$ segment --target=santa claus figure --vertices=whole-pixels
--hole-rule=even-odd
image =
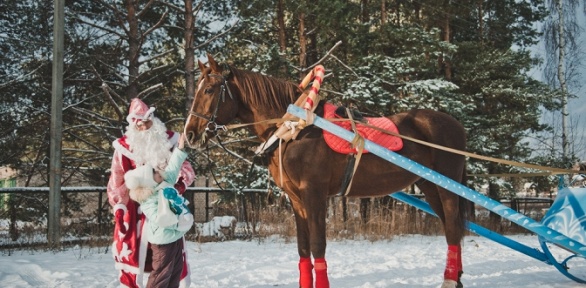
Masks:
[[[159,170],[164,170],[170,158],[173,148],[177,145],[179,138],[179,133],[167,130],[163,122],[154,116],[155,107],[148,107],[141,99],[136,98],[131,101],[127,118],[128,125],[126,133],[120,138],[113,142],[114,151],[111,168],[111,173],[107,187],[108,198],[113,210],[115,221],[112,249],[116,267],[120,272],[120,282],[122,287],[143,287],[144,275],[151,271],[151,254],[148,241],[143,232],[144,217],[140,209],[140,205],[129,197],[129,190],[125,184],[124,175],[129,171],[143,165],[148,165]],[[187,186],[192,184],[195,176],[192,166],[184,160],[174,186],[182,194]],[[180,287],[189,287],[190,283],[189,269],[185,251],[183,251],[183,271],[181,277]]]

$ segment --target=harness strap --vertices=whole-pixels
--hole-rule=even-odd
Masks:
[[[349,154],[347,158],[348,158],[348,163],[347,163],[345,171],[343,175],[342,184],[338,193],[337,196],[344,196],[346,195],[348,190],[349,190],[351,180],[355,171],[355,166],[356,158],[354,154]]]
[[[353,161],[351,161],[354,165],[352,170],[346,190],[343,196],[347,196],[350,191],[354,175],[357,169],[361,159],[363,153],[365,142],[364,138],[359,134],[354,120],[351,112],[348,108],[346,108],[348,116],[351,122],[351,127],[354,132],[355,136],[352,142],[352,147],[357,150],[357,154],[352,156]],[[349,165],[347,169],[350,167]]]

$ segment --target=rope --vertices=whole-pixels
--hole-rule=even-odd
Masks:
[[[564,174],[572,174],[577,172],[575,170],[550,167],[524,163],[476,154],[469,152],[451,148],[428,142],[407,136],[396,133],[365,123],[356,121],[351,119],[328,118],[324,120],[327,120],[331,122],[346,121],[357,122],[363,125],[381,132],[423,145],[441,150],[468,157],[517,167],[533,169],[551,172],[535,173],[501,174],[470,174],[467,176],[478,177],[525,177],[546,176]],[[251,123],[229,125],[225,128],[230,129],[241,128],[249,125],[253,125],[265,123],[280,123],[284,122],[284,119],[278,118],[274,119],[270,119]]]
[[[536,176],[545,176],[561,174],[572,174],[577,172],[574,170],[558,168],[542,166],[533,164],[529,164],[508,160],[486,156],[476,154],[435,144],[393,132],[365,123],[360,122],[360,124],[387,134],[430,147],[468,157],[513,166],[533,169],[545,171],[551,171],[547,173],[527,173],[525,174]],[[519,175],[517,174],[490,174],[486,176],[493,177],[504,177],[504,175]],[[325,119],[331,121],[354,121],[347,119]],[[472,174],[468,176],[481,176],[477,174]]]

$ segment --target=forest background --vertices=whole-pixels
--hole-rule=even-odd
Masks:
[[[546,26],[559,20],[555,5],[549,1],[481,0],[456,1],[440,0],[349,0],[307,1],[263,0],[243,1],[229,0],[197,1],[65,0],[65,47],[62,161],[62,186],[77,186],[80,178],[88,186],[106,186],[113,151],[111,143],[125,132],[125,117],[130,99],[138,97],[156,108],[156,114],[172,129],[180,131],[194,94],[198,59],[205,62],[207,53],[238,68],[255,71],[298,83],[317,62],[325,66],[327,74],[320,95],[335,103],[357,108],[367,115],[385,115],[413,108],[429,108],[446,112],[462,122],[468,133],[468,151],[486,156],[553,167],[570,168],[586,150],[586,144],[575,129],[568,137],[568,154],[562,154],[560,126],[554,121],[543,124],[544,114],[561,115],[566,97],[577,97],[556,83],[554,73],[543,77],[552,81],[537,81],[527,71],[558,67],[556,50],[551,51],[549,60],[536,58],[530,49],[548,35]],[[14,169],[26,180],[22,186],[48,186],[53,32],[53,1],[4,0],[0,4],[0,165]],[[259,159],[253,157],[252,148],[260,143],[245,130],[235,130],[222,135],[222,145],[215,139],[205,151],[190,151],[190,159],[198,176],[213,179],[217,186],[233,189],[274,187]],[[509,196],[524,182],[532,182],[545,192],[558,184],[555,175],[527,179],[515,178],[469,177],[470,187],[486,186],[490,196],[497,199]],[[468,174],[492,174],[533,172],[525,169],[470,158]],[[579,52],[573,52],[565,62],[569,85],[579,85]],[[15,198],[16,206],[46,211],[46,202]],[[565,13],[576,16],[578,1],[561,1],[571,3],[563,8]],[[553,46],[572,52],[573,36],[569,34],[566,48],[553,38]]]

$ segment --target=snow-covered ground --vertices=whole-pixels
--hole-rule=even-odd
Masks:
[[[329,241],[326,257],[328,262],[331,288],[409,287],[438,287],[442,280],[446,246],[443,236],[429,236],[413,235],[396,237],[390,241]],[[259,288],[280,287],[297,288],[298,278],[297,267],[298,259],[295,241],[287,241],[280,238],[268,238],[262,240],[203,243],[188,242],[187,247],[191,273],[191,287],[205,288],[224,287],[242,287]],[[71,248],[61,252],[25,251],[13,251],[9,256],[7,251],[2,251],[0,258],[0,286],[4,288],[11,287],[118,287],[117,276],[110,250],[103,248]],[[513,287],[517,288],[560,287],[586,287],[565,277],[552,266],[541,262],[482,237],[468,236],[463,243],[464,287]],[[539,247],[537,236],[519,235],[510,237],[531,247]],[[586,261],[579,260],[573,271],[586,272]]]

